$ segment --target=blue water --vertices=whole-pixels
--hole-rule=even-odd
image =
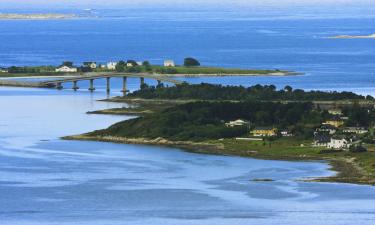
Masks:
[[[253,224],[268,225],[280,224],[291,225],[325,224],[330,225],[345,225],[354,223],[370,225],[375,221],[375,187],[344,184],[302,182],[301,180],[317,177],[333,175],[328,165],[322,162],[293,162],[258,160],[246,158],[193,154],[170,148],[136,145],[128,145],[79,141],[63,141],[58,137],[86,132],[105,127],[130,117],[99,115],[86,115],[86,111],[127,105],[99,102],[95,100],[106,97],[102,91],[91,94],[86,91],[80,92],[2,87],[0,91],[0,155],[0,225],[117,225],[121,224],[190,225],[232,224],[247,225]],[[275,182],[255,182],[251,180],[266,178]]]
[[[315,224],[338,225],[358,224],[371,225],[375,222],[374,187],[345,184],[301,182],[301,180],[334,174],[324,162],[296,162],[270,161],[233,157],[191,154],[175,149],[161,147],[61,140],[60,137],[100,129],[129,118],[124,116],[86,115],[88,111],[127,105],[95,101],[106,97],[104,80],[94,82],[98,90],[92,94],[87,91],[87,82],[80,82],[80,91],[72,92],[68,83],[63,91],[26,88],[0,88],[0,225],[120,225],[124,224],[189,225],[233,224],[288,225],[305,225]],[[196,56],[204,65],[247,68],[276,68],[294,70],[307,74],[303,76],[283,77],[252,77],[190,78],[186,81],[193,83],[206,82],[237,85],[266,84],[273,83],[280,87],[288,84],[300,89],[349,90],[364,94],[375,94],[373,72],[374,40],[331,40],[324,37],[340,34],[375,34],[373,10],[369,8],[353,14],[338,10],[328,13],[273,11],[244,10],[234,11],[149,9],[145,10],[98,10],[93,18],[58,21],[0,21],[0,66],[56,64],[64,59],[79,62],[90,60],[102,62],[130,58],[160,63],[168,57],[180,63],[185,56]],[[111,95],[120,95],[120,80],[113,78]],[[139,87],[139,79],[131,79],[128,86],[132,91]],[[275,182],[251,182],[257,178],[274,178]],[[151,85],[156,82],[147,80]]]
[[[374,94],[375,77],[374,73],[375,39],[327,39],[326,37],[342,34],[365,35],[375,33],[375,10],[370,8],[352,12],[340,11],[311,12],[299,10],[299,15],[292,11],[248,10],[180,10],[174,11],[166,9],[130,10],[95,10],[95,17],[84,19],[41,21],[0,21],[0,65],[6,66],[15,65],[56,65],[65,60],[71,60],[77,63],[84,61],[93,61],[104,62],[123,59],[148,60],[155,64],[161,64],[164,59],[172,59],[181,64],[184,57],[193,56],[199,59],[205,66],[216,66],[246,68],[286,69],[305,73],[305,76],[280,78],[241,78],[237,77],[223,78],[210,78],[188,79],[193,83],[205,82],[241,85],[264,84],[274,83],[280,88],[288,84],[298,88],[332,90],[348,90],[363,94]]]

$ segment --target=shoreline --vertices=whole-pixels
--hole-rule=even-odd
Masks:
[[[266,160],[295,161],[324,161],[330,166],[329,170],[335,172],[334,176],[326,177],[317,177],[310,179],[302,180],[305,182],[324,182],[343,183],[375,186],[375,180],[353,179],[353,177],[364,176],[364,173],[360,167],[353,159],[349,159],[342,157],[334,159],[329,157],[314,158],[294,156],[274,157],[258,155],[256,151],[248,151],[245,153],[235,152],[225,149],[224,145],[203,142],[181,141],[172,141],[162,138],[151,139],[139,138],[131,138],[111,136],[89,136],[86,134],[74,135],[60,138],[64,140],[89,141],[108,142],[110,143],[160,146],[172,148],[177,148],[190,153],[214,155],[233,156],[257,159]]]

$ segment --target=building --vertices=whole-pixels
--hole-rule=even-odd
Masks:
[[[328,120],[323,123],[323,125],[331,125],[337,128],[342,126],[344,125],[344,121],[340,119],[331,119],[333,120]]]
[[[116,67],[118,63],[116,62],[108,62],[107,65],[107,69],[112,70],[116,70]]]
[[[83,63],[84,67],[88,67],[92,69],[96,69],[97,67],[97,63],[95,62],[85,62]]]
[[[284,130],[280,132],[281,136],[286,137],[290,137],[294,136],[292,132],[288,130]]]
[[[65,66],[61,66],[55,69],[56,72],[70,73],[74,73],[78,72],[78,69],[74,67]]]
[[[316,147],[327,147],[330,142],[331,139],[330,136],[329,136],[325,134],[315,134],[314,137],[314,141],[313,145]]]
[[[164,63],[164,67],[175,67],[175,62],[172,60],[165,60]]]
[[[244,126],[248,126],[249,124],[249,122],[239,119],[238,120],[227,122],[229,123],[225,123],[225,126],[228,127]]]
[[[1,68],[0,66],[0,72],[3,73],[7,73],[9,71],[5,68]]]
[[[127,64],[126,62],[126,67],[133,67],[135,65],[133,63],[129,62]]]
[[[342,135],[340,136],[335,136],[331,138],[330,142],[327,147],[333,149],[348,149],[353,145],[360,144],[360,141],[356,140],[355,136],[354,138],[350,138]]]
[[[343,133],[356,134],[364,134],[369,132],[368,130],[363,127],[347,127],[343,129]]]
[[[321,125],[318,129],[317,127],[316,132],[321,133],[327,133],[331,135],[336,133],[337,129],[336,127],[329,124],[325,124]]]
[[[332,115],[338,115],[338,116],[342,115],[342,110],[340,109],[329,109],[328,112]]]
[[[276,128],[268,127],[259,127],[255,128],[252,132],[251,130],[251,135],[261,137],[268,137],[277,136],[277,130]]]

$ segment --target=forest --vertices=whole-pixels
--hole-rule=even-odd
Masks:
[[[237,86],[226,86],[202,83],[193,85],[185,84],[169,87],[164,87],[160,86],[156,87],[152,86],[146,86],[142,89],[129,94],[128,97],[133,97],[149,99],[180,99],[215,100],[230,100],[247,101],[251,100],[272,101],[325,101],[348,100],[373,100],[373,96],[363,96],[350,92],[335,92],[313,91],[306,91],[299,89],[294,89],[289,86],[279,90],[273,85],[257,85],[249,87]]]

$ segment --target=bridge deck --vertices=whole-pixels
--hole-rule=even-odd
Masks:
[[[53,80],[48,81],[40,82],[41,85],[53,85],[51,84],[70,82],[88,80],[96,79],[120,77],[144,78],[148,78],[156,80],[158,80],[175,84],[181,84],[184,82],[182,81],[176,80],[171,78],[160,75],[144,74],[139,74],[119,73],[106,73],[100,74],[96,73],[91,75],[90,74],[86,75],[82,75],[72,76],[65,78]]]

